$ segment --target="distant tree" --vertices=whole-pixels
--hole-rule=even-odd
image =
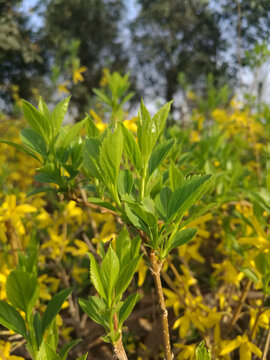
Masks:
[[[19,6],[22,2],[18,0],[6,0],[0,2],[0,110],[7,112],[12,111],[12,85],[18,86],[19,96],[27,99],[31,98],[32,92],[32,88],[38,84],[38,80],[45,70],[45,64],[35,34],[30,28],[28,22],[29,18],[19,10]]]
[[[88,103],[90,92],[93,87],[98,87],[102,74],[102,68],[106,66],[113,70],[124,70],[127,60],[123,52],[121,43],[119,40],[119,25],[124,7],[121,0],[47,0],[44,12],[44,16],[45,22],[43,31],[44,35],[44,41],[52,59],[57,59],[58,65],[63,69],[66,61],[70,54],[70,49],[67,45],[74,41],[79,41],[79,46],[76,55],[80,61],[80,65],[87,67],[87,71],[83,74],[84,82],[77,84],[73,92],[72,101],[79,109],[79,111],[83,111]]]
[[[209,8],[207,1],[197,0],[137,0],[140,7],[140,11],[137,17],[131,25],[131,29],[134,51],[138,59],[137,66],[143,69],[145,79],[155,87],[156,93],[164,97],[168,100],[173,97],[178,85],[177,81],[178,73],[182,72],[189,83],[195,84],[199,84],[205,79],[207,74],[210,73],[217,77],[225,73],[226,67],[226,63],[222,61],[220,54],[225,48],[225,40],[222,40],[221,33],[219,26],[220,15]]]

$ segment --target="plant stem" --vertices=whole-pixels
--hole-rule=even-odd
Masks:
[[[123,346],[122,339],[122,335],[121,335],[118,341],[114,344],[114,347],[115,357],[116,355],[119,360],[128,360],[128,358],[126,354],[125,350]]]
[[[266,341],[262,356],[262,360],[267,360],[267,356],[269,348],[270,342],[270,321],[269,324],[267,335]]]
[[[237,307],[233,316],[230,323],[229,328],[231,329],[234,325],[238,319],[240,313],[244,303],[249,290],[252,283],[251,279],[250,281],[249,279],[246,283],[241,296],[238,303]]]
[[[165,359],[168,360],[172,360],[173,358],[171,351],[170,340],[169,328],[168,323],[168,312],[166,308],[163,292],[162,288],[160,272],[161,272],[163,262],[158,262],[156,257],[155,250],[152,249],[149,256],[151,265],[151,269],[152,275],[154,279],[155,284],[158,297],[159,306],[161,318],[162,330],[163,341],[164,345]]]

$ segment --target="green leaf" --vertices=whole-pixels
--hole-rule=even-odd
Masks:
[[[50,116],[50,112],[46,104],[40,95],[39,99],[38,108],[40,112],[41,113],[47,118],[51,117]]]
[[[117,212],[117,209],[109,202],[104,201],[98,198],[90,197],[92,198],[88,198],[88,200],[89,202],[94,204],[105,208],[111,210],[115,212]]]
[[[182,174],[178,168],[176,166],[172,160],[170,160],[169,174],[169,178],[172,191],[174,191],[179,187],[180,187],[184,178]]]
[[[102,310],[103,311],[106,309],[105,304],[102,299],[96,296],[89,296],[88,300],[83,299],[79,297],[79,304],[82,309],[92,320],[108,329],[108,322],[107,322],[102,314]]]
[[[1,300],[0,301],[0,324],[9,329],[21,335],[26,339],[28,339],[27,332],[24,321],[20,314],[17,310],[7,303]]]
[[[172,194],[172,190],[167,187],[164,187],[158,194],[155,199],[154,201],[155,203],[156,209],[162,220],[166,221],[167,217],[168,219],[169,211],[169,205]]]
[[[130,295],[124,302],[120,309],[119,314],[119,323],[118,328],[120,328],[120,330],[123,324],[123,323],[129,316],[137,302],[142,298],[142,295],[141,295],[137,293]]]
[[[2,140],[0,138],[0,143],[3,143],[13,147],[21,152],[22,152],[30,156],[31,156],[40,162],[41,162],[40,160],[34,153],[23,146],[19,144],[11,142],[12,141]]]
[[[170,200],[169,207],[169,218],[167,221],[171,222],[174,217],[182,215],[188,209],[201,197],[206,190],[212,175],[209,174],[201,176],[193,176],[184,180],[181,186],[173,192]]]
[[[121,128],[123,133],[124,141],[124,149],[129,159],[137,171],[140,172],[142,165],[141,153],[138,145],[132,133],[122,124]]]
[[[93,92],[98,96],[100,100],[106,104],[111,105],[111,101],[104,93],[104,92],[95,88],[93,88]]]
[[[61,359],[57,354],[53,348],[44,340],[41,345],[41,346],[37,355],[37,360],[61,360]]]
[[[144,254],[141,254],[135,258],[131,260],[123,267],[122,268],[118,277],[117,280],[115,287],[115,297],[123,296],[122,295],[129,285],[137,268],[140,261],[143,255]]]
[[[25,145],[39,154],[44,158],[47,158],[47,147],[45,141],[41,135],[34,130],[29,128],[28,128],[21,130],[20,135],[21,140],[24,144]]]
[[[42,335],[50,325],[55,318],[56,316],[59,312],[63,304],[66,299],[71,293],[74,289],[65,289],[53,296],[53,297],[48,304],[44,313],[42,320]]]
[[[270,273],[270,256],[267,254],[261,252],[256,256],[254,260],[255,260],[256,267],[261,274],[264,275],[268,273]]]
[[[38,188],[28,193],[27,192],[26,198],[34,195],[40,193],[50,191],[57,192],[57,189],[56,189],[49,187],[40,187],[42,188]]]
[[[140,204],[136,202],[130,202],[125,204],[125,208],[126,214],[133,225],[139,229],[144,231],[148,236],[150,241],[152,241],[152,246],[156,247],[156,242],[158,235],[158,224],[157,217],[143,205]],[[126,197],[123,199],[125,200],[128,198]]]
[[[88,137],[98,137],[100,133],[98,128],[96,126],[94,122],[90,116],[86,112],[86,130]]]
[[[169,102],[165,105],[156,113],[152,119],[151,118],[149,113],[141,100],[141,106],[138,115],[138,132],[137,130],[139,148],[140,148],[142,156],[144,160],[143,166],[146,166],[145,160],[147,162],[160,135],[164,128],[170,109],[172,102]]]
[[[59,102],[51,113],[50,118],[50,124],[52,131],[52,136],[54,137],[59,131],[62,125],[63,120],[68,108],[69,100],[70,102],[70,97],[63,99],[60,103]]]
[[[34,130],[44,138],[48,141],[49,140],[50,132],[50,126],[45,116],[40,112],[32,105],[28,102],[24,100],[22,100],[23,106],[22,105],[23,109],[24,116],[31,128]]]
[[[100,148],[101,142],[99,138],[96,138],[92,137],[90,138],[85,140],[85,144],[83,154],[84,161],[84,165],[91,175],[101,181],[103,181],[103,176],[102,171],[100,165]]]
[[[130,256],[131,240],[129,236],[129,234],[126,228],[124,226],[118,235],[115,240],[115,250],[120,264],[120,268],[122,268],[122,265],[126,263],[130,260]]]
[[[119,171],[123,150],[123,138],[122,133],[119,127],[113,132],[108,132],[102,143],[100,153],[100,162],[101,168],[107,180],[116,188]]]
[[[85,354],[76,359],[77,360],[87,360],[88,353]]]
[[[81,339],[75,339],[71,341],[70,342],[63,346],[59,353],[60,358],[62,359],[60,360],[66,360],[67,356],[69,351],[81,341]]]
[[[165,253],[163,257],[166,257],[173,249],[185,244],[192,240],[196,234],[198,230],[197,228],[188,228],[176,233],[177,234],[172,237],[172,239],[165,244]]]
[[[131,172],[128,170],[120,170],[118,178],[117,188],[120,195],[120,196],[126,194],[130,194],[132,190],[133,186],[133,178]]]
[[[65,135],[62,141],[62,142],[61,146],[64,148],[68,147],[74,139],[78,136],[80,131],[83,127],[86,121],[86,118],[85,118],[71,127]]]
[[[37,343],[38,348],[39,348],[42,342],[43,338],[42,329],[42,325],[40,315],[37,311],[34,316],[33,322],[33,326],[35,334],[35,336]]]
[[[39,285],[36,276],[30,273],[19,270],[13,270],[9,275],[7,279],[6,286],[7,297],[11,304],[18,309],[22,310],[28,315],[30,314],[38,298],[39,294]]]
[[[107,302],[110,308],[113,297],[114,288],[117,278],[119,274],[119,262],[118,258],[111,245],[110,245],[105,257],[102,263],[100,272],[101,276],[101,280],[103,285],[106,296]]]
[[[174,140],[172,139],[162,142],[163,143],[157,145],[154,151],[151,155],[149,160],[148,169],[148,176],[150,177],[152,174],[158,167],[162,162],[168,155],[174,144]]]
[[[198,346],[196,349],[196,360],[211,360],[211,352],[205,348],[205,343],[203,340]]]
[[[254,271],[253,272],[250,268],[246,267],[246,268],[239,267],[239,270],[245,274],[247,278],[251,280],[256,283],[259,283],[259,280],[257,276]]]
[[[104,287],[102,282],[100,266],[99,265],[96,261],[94,257],[91,253],[89,253],[90,263],[90,275],[91,281],[93,284],[95,288],[101,297],[106,300],[106,295]]]

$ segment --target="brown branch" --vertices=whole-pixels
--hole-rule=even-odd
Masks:
[[[230,329],[234,326],[237,321],[240,314],[241,310],[243,306],[249,290],[252,283],[251,279],[250,281],[249,279],[246,283],[241,296],[238,302],[236,309],[232,318],[229,325],[229,329]]]
[[[252,340],[256,332],[257,325],[259,321],[260,316],[262,315],[265,310],[263,308],[265,300],[265,293],[262,299],[262,302],[258,310],[255,320],[254,324],[250,333],[250,339]]]
[[[120,337],[118,341],[114,344],[114,348],[115,358],[119,359],[120,360],[128,360],[128,358],[126,354],[125,350],[123,346],[122,340],[122,336],[120,334]]]
[[[267,360],[267,356],[269,348],[270,342],[270,323],[269,321],[267,336],[265,346],[263,351],[262,358],[260,359],[264,360]]]
[[[163,339],[165,356],[165,360],[172,360],[173,356],[171,351],[170,338],[168,322],[168,312],[166,308],[163,292],[162,287],[160,273],[162,268],[163,262],[159,262],[156,257],[155,251],[153,248],[150,252],[149,258],[151,266],[150,270],[151,268],[152,275],[154,279],[156,290],[158,296],[158,300],[161,319],[162,329],[162,335]]]

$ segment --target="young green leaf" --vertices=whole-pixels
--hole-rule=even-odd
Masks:
[[[120,170],[118,178],[117,187],[118,191],[120,195],[130,194],[132,190],[133,186],[133,178],[131,172],[128,170]]]
[[[101,101],[108,105],[111,105],[111,101],[104,93],[104,92],[95,88],[93,88],[93,92],[99,97]]]
[[[143,254],[142,254],[134,258],[127,263],[121,270],[116,282],[115,289],[115,298],[122,295],[129,285],[141,259]]]
[[[40,162],[41,162],[40,160],[34,153],[23,146],[19,144],[11,142],[12,141],[2,140],[0,138],[0,143],[3,143],[13,147],[17,150],[19,150],[19,151],[24,153],[34,158]]]
[[[100,133],[98,128],[96,126],[91,117],[86,113],[86,130],[88,137],[98,137]]]
[[[130,258],[130,254],[131,240],[129,236],[129,234],[126,228],[124,227],[123,227],[118,235],[115,240],[115,248],[116,254],[119,260],[120,268],[122,268],[122,264],[125,264]]]
[[[113,299],[113,295],[115,283],[119,274],[119,262],[118,258],[111,245],[110,245],[105,257],[103,260],[100,271],[101,277],[102,282],[104,289],[106,295],[107,303],[110,307]]]
[[[50,116],[50,112],[46,104],[40,95],[39,99],[38,108],[40,112],[41,113],[47,118],[51,117]]]
[[[209,349],[208,351],[205,347],[205,343],[203,340],[198,346],[196,349],[196,360],[211,360],[211,354]]]
[[[100,153],[100,162],[101,168],[108,182],[109,182],[116,188],[119,171],[123,150],[123,138],[122,133],[119,127],[113,132],[108,132],[102,143]]]
[[[168,217],[169,213],[169,205],[172,194],[172,190],[167,187],[164,187],[158,194],[155,199],[155,203],[156,209],[162,220],[166,221]]]
[[[35,336],[38,348],[39,348],[41,344],[43,339],[42,326],[40,315],[37,311],[34,316],[33,322],[33,326],[35,334]]]
[[[119,314],[119,321],[118,328],[121,328],[123,324],[123,323],[129,316],[137,302],[142,298],[142,295],[141,295],[137,293],[130,295],[124,302],[120,309]]]
[[[39,285],[36,276],[30,273],[19,270],[13,270],[9,275],[7,279],[6,286],[7,297],[11,304],[18,309],[24,311],[27,315],[30,314],[38,298],[39,294]]]
[[[170,160],[169,174],[169,178],[172,191],[174,191],[179,187],[180,187],[182,182],[184,179],[183,175],[182,174],[178,168],[176,166],[172,160]]]
[[[44,138],[38,133],[34,130],[30,128],[26,128],[26,129],[21,130],[20,135],[21,140],[24,144],[24,145],[28,147],[39,154],[44,158],[47,158],[47,147]]]
[[[255,272],[248,267],[244,267],[246,268],[239,267],[239,270],[245,274],[247,278],[251,280],[256,283],[259,283],[259,279]]]
[[[92,320],[108,329],[109,327],[108,323],[102,314],[102,311],[104,311],[106,307],[104,301],[100,298],[96,296],[89,296],[88,300],[83,299],[79,297],[79,304],[82,309]]]
[[[137,171],[140,172],[142,165],[141,153],[138,145],[132,133],[123,125],[121,127],[124,139],[124,150],[127,155],[127,156]]]
[[[9,329],[21,335],[27,340],[28,338],[27,332],[24,321],[20,314],[17,310],[7,303],[1,300],[0,301],[0,324]]]
[[[90,277],[93,284],[95,288],[101,297],[106,300],[106,294],[102,280],[101,275],[101,270],[99,265],[96,261],[94,257],[91,253],[89,253],[90,263]]]
[[[61,359],[57,354],[53,348],[44,340],[42,343],[36,358],[36,360],[61,360]]]
[[[64,148],[68,147],[75,138],[79,135],[80,131],[83,127],[85,125],[86,119],[87,118],[85,118],[71,127],[68,131],[63,138],[61,146]]]
[[[162,142],[161,144],[158,144],[153,152],[150,157],[148,167],[148,176],[150,177],[152,174],[158,167],[168,155],[174,144],[174,140],[173,139]]]
[[[70,97],[63,99],[61,102],[56,105],[54,109],[51,113],[50,118],[50,125],[53,137],[58,133],[62,125],[63,120],[68,108],[69,100],[70,102]]]
[[[50,132],[50,126],[48,121],[44,115],[40,112],[32,105],[28,102],[24,100],[22,100],[23,106],[22,105],[23,109],[24,116],[31,128],[41,135],[44,139],[49,140]]]
[[[85,168],[87,169],[92,176],[100,180],[101,181],[103,181],[103,176],[102,171],[100,165],[100,148],[101,142],[99,138],[96,138],[92,137],[90,138],[85,140],[85,144],[83,153],[84,163]]]
[[[209,174],[201,176],[193,176],[184,180],[181,186],[172,193],[169,204],[169,222],[171,222],[174,217],[180,215],[184,214],[184,212],[192,206],[197,200],[206,190],[212,175]]]
[[[165,245],[164,253],[163,257],[166,257],[173,249],[183,245],[187,243],[193,239],[196,234],[198,230],[197,228],[189,228],[182,230],[174,235],[171,240],[170,238],[167,243]]]
[[[81,341],[81,339],[75,339],[71,341],[70,342],[63,346],[59,353],[60,358],[62,359],[60,360],[66,360],[67,356],[69,351]]]
[[[48,304],[44,313],[42,320],[42,335],[50,325],[55,318],[56,316],[59,312],[63,304],[66,299],[71,293],[73,289],[65,289],[53,296],[53,297]]]
[[[77,360],[87,360],[88,353],[85,354],[76,359]]]
[[[88,198],[88,200],[89,202],[99,206],[103,207],[112,211],[117,212],[117,209],[109,202],[104,201],[98,198],[90,197],[92,198]]]

